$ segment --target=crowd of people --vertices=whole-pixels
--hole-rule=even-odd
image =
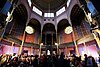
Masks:
[[[8,55],[4,54],[0,56],[0,67],[98,67],[97,63],[93,57],[91,56],[87,56],[85,53],[84,58],[84,60],[81,60],[81,56],[79,57],[77,57],[74,53],[73,55],[69,57],[65,57],[64,53],[62,51],[61,55],[57,55],[51,54],[53,55],[47,55],[45,54],[40,56],[40,57],[37,55],[33,56],[32,54],[31,56],[25,55],[18,55],[20,56],[12,55]],[[99,57],[99,61],[100,63],[100,59]]]

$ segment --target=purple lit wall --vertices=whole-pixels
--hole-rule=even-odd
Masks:
[[[3,44],[0,50],[0,54],[11,54],[15,53],[18,54],[19,48],[20,47],[12,46],[14,47],[6,45]],[[31,48],[24,47],[24,50],[28,50],[28,55],[30,55],[31,49]]]
[[[89,57],[90,55],[96,58],[99,57],[99,53],[98,55],[96,44],[90,45],[85,47],[84,44],[81,44],[81,46],[79,46],[79,49],[78,47],[80,55],[84,56],[84,54],[87,54]]]

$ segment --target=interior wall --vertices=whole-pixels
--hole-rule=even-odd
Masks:
[[[15,53],[18,54],[19,50],[20,47],[16,46],[12,46],[14,47],[8,45],[2,44],[2,46],[0,48],[0,54],[11,54]],[[37,49],[31,49],[31,47],[23,47],[22,51],[27,50],[28,51],[28,55],[36,55],[37,54],[38,55],[39,54],[39,50]],[[32,52],[32,53],[31,54],[31,52]]]
[[[60,44],[72,42],[73,41],[72,36],[72,34],[66,34],[63,32],[62,32],[59,37],[60,43]]]
[[[97,46],[96,42],[94,40],[86,43],[83,43],[79,44],[78,49],[81,56],[85,56],[83,55],[86,54],[89,56],[93,56],[94,58],[98,58],[99,56]]]

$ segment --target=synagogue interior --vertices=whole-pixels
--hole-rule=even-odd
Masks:
[[[25,61],[22,59],[26,59],[26,65],[26,66],[24,66],[25,64],[24,63],[22,67],[28,67],[60,67],[60,63],[58,62],[59,64],[53,63],[54,61],[53,57],[55,57],[59,59],[63,54],[63,59],[68,61],[68,59],[70,59],[70,63],[72,62],[71,60],[74,56],[75,61],[77,61],[81,58],[82,63],[80,62],[79,62],[75,64],[73,63],[68,66],[61,66],[64,67],[99,67],[100,61],[100,3],[99,5],[100,1],[98,0],[0,0],[0,66],[2,67],[6,65],[7,66],[12,65],[12,67],[14,67],[13,64],[20,66],[21,63],[10,63],[11,58],[7,61],[7,57],[13,56],[11,57],[13,58],[21,59],[22,60],[21,62]],[[82,61],[86,61],[83,59],[86,58],[87,55],[88,58],[92,57],[95,61],[95,63],[99,66],[84,66],[89,64],[84,64],[86,63]],[[28,64],[28,62],[31,62],[30,58],[38,58],[38,61],[42,61],[38,64],[37,65],[39,66],[36,66],[35,61],[33,62],[33,66],[32,65],[32,63]],[[43,56],[47,58],[51,63],[51,66],[47,62],[47,66],[43,66],[42,60],[44,59]],[[2,61],[2,60],[5,56],[6,60]],[[64,64],[61,65],[64,65],[68,64],[68,63]],[[78,65],[82,65],[82,66],[78,66]],[[78,60],[75,59],[79,58],[78,59]],[[51,60],[51,61],[49,60],[50,58]],[[27,60],[28,57],[28,61]],[[8,63],[9,61],[9,65]]]

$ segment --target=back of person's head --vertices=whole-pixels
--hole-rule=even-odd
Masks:
[[[61,52],[60,58],[64,58],[64,52]]]
[[[38,58],[38,55],[35,55],[35,58]]]
[[[84,54],[85,57],[87,57],[87,54]]]

